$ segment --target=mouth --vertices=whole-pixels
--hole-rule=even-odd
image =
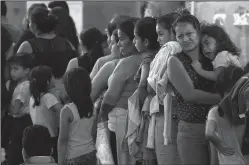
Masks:
[[[212,53],[210,52],[204,52],[204,54],[207,58],[212,59]]]

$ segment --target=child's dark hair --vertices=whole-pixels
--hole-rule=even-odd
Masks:
[[[88,118],[92,117],[93,113],[93,103],[90,96],[91,92],[91,88],[92,88],[91,84],[91,80],[88,73],[85,69],[81,68],[74,68],[66,73],[64,76],[64,83],[66,91],[70,99],[76,106],[78,110],[80,118]]]
[[[28,157],[39,156],[49,156],[51,155],[52,147],[52,142],[50,134],[48,128],[45,127],[40,125],[32,125],[28,127],[23,131],[22,145]]]
[[[157,24],[160,24],[164,29],[169,30],[171,31],[173,27],[173,24],[180,15],[180,14],[176,12],[172,12],[170,13],[169,13],[165,15],[161,16],[157,18]]]
[[[105,39],[103,34],[96,28],[92,27],[93,28],[85,29],[87,30],[81,32],[80,37],[80,41],[81,39],[82,45],[83,45],[87,48],[88,52],[88,55],[91,59],[91,66],[94,66],[95,63],[98,59],[99,58],[104,56],[104,51],[102,47],[102,43],[105,42]]]
[[[155,19],[151,17],[146,17],[137,21],[136,25],[135,26],[135,32],[142,40],[147,39],[148,39],[149,42],[148,49],[157,50],[161,47],[157,41],[157,37],[158,37],[156,30],[156,19]]]
[[[41,65],[36,67],[31,70],[29,78],[30,84],[30,89],[31,95],[34,99],[34,103],[33,107],[41,105],[40,104],[40,100],[42,92],[43,93],[47,93],[49,89],[48,87],[50,80],[51,82],[52,74],[52,70],[50,67]]]
[[[69,7],[66,1],[52,1],[48,3],[48,7],[52,9],[56,7],[61,7],[67,10],[68,14],[69,12]]]
[[[11,65],[16,64],[14,65],[18,65],[26,69],[32,69],[34,67],[35,63],[34,55],[29,53],[19,53],[13,56],[9,59],[8,58],[8,63]]]
[[[216,54],[222,51],[227,51],[235,55],[239,56],[241,52],[240,49],[237,48],[229,36],[226,32],[221,26],[214,24],[206,24],[201,27],[201,35],[206,35],[215,39],[217,44],[216,50],[215,54]]]
[[[216,88],[219,94],[223,97],[226,92],[230,92],[230,91],[236,83],[244,74],[244,72],[242,68],[235,66],[231,65],[226,68],[222,69],[218,77],[217,78],[216,84]],[[220,106],[218,110],[218,111],[221,117],[222,115],[223,117],[224,113],[221,108]]]

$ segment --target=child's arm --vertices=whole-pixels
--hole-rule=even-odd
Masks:
[[[73,116],[72,112],[71,111],[68,107],[66,107],[61,110],[60,119],[60,128],[62,128],[64,129],[60,129],[58,140],[58,165],[64,165],[64,164],[66,157],[67,152],[68,138],[69,127],[69,123],[72,122]]]
[[[202,68],[201,64],[197,61],[195,62],[194,63],[193,61],[192,66],[197,73],[198,74],[203,77],[209,80],[216,81],[217,79],[217,75],[215,71],[207,71]]]
[[[142,104],[147,96],[147,79],[149,75],[149,71],[150,67],[148,63],[146,63],[142,65],[141,72],[141,76],[140,81],[138,87],[138,95],[140,99],[140,100]]]
[[[235,152],[235,150],[231,147],[230,147],[221,140],[217,135],[217,125],[215,121],[213,120],[207,120],[206,129],[206,133],[205,131],[206,137],[218,150],[218,151],[224,155],[229,156],[234,154]]]

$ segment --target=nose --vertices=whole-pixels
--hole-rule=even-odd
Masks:
[[[189,39],[189,37],[185,35],[183,37],[183,41],[188,41]]]
[[[157,43],[158,41],[160,44],[160,39],[158,35],[157,39]]]

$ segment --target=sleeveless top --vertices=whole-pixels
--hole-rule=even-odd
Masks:
[[[59,78],[63,76],[66,70],[68,64],[71,59],[77,57],[77,51],[72,49],[70,43],[67,39],[60,36],[57,36],[52,39],[36,38],[35,38],[28,40],[32,48],[33,53],[35,57],[37,67],[39,65],[46,65],[52,68],[53,74],[55,78]]]
[[[174,87],[172,84],[175,95],[173,99],[176,106],[176,110],[178,118],[186,122],[193,123],[205,123],[208,112],[212,105],[193,103],[186,103],[181,95]],[[184,52],[179,53],[175,55],[180,61],[184,67],[192,81],[195,89],[204,90],[202,91],[212,92],[208,90],[212,89],[209,87],[214,84],[211,83],[211,82],[205,79],[198,75],[192,67],[191,65],[192,61]]]
[[[93,141],[92,134],[92,129],[96,114],[94,113],[92,117],[90,118],[80,118],[77,107],[76,106],[74,103],[70,103],[64,106],[68,107],[72,112],[73,114],[73,120],[69,125],[69,131],[68,144],[67,159],[71,159],[76,158],[83,155],[87,154],[95,150],[96,150],[95,145]]]

